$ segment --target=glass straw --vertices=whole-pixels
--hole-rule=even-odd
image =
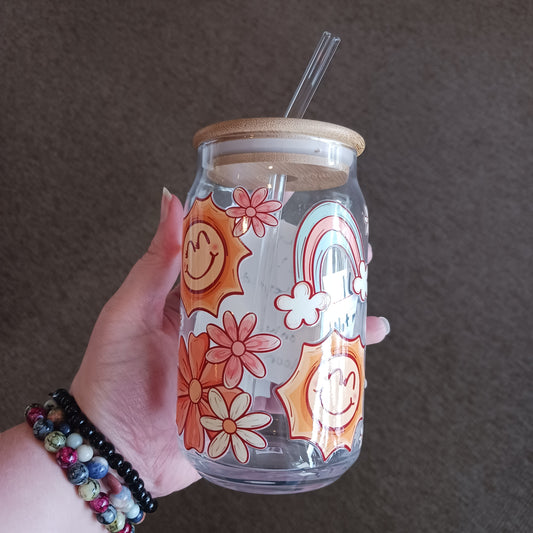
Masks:
[[[295,92],[294,93],[284,116],[287,118],[302,118],[306,111],[336,51],[341,39],[337,36],[333,36],[330,32],[324,31],[318,43]],[[280,199],[284,205],[291,197],[294,191],[285,191],[286,179],[286,175],[279,175],[278,192]]]
[[[340,37],[334,36],[330,33],[325,31],[322,36],[306,69],[287,109],[284,116],[288,118],[302,118],[321,81],[340,42]]]
[[[302,118],[321,81],[340,42],[340,38],[332,35],[328,32],[323,32],[321,39],[317,45],[284,116],[288,118]],[[263,287],[270,287],[272,283],[272,276],[276,268],[275,261],[278,254],[277,250],[280,228],[279,224],[273,228],[273,236],[269,239],[263,240],[263,246],[266,242],[271,248],[267,251],[263,248],[264,256],[267,260],[261,262],[256,274],[257,278],[263,280]],[[268,186],[271,191],[270,198],[280,200],[284,206],[295,192],[285,190],[287,176],[283,174],[274,174],[270,177],[271,181]],[[254,384],[254,409],[266,409],[276,414],[280,412],[278,402],[272,398],[273,382],[270,392],[256,393]],[[254,300],[263,301],[265,306],[261,316],[267,316],[268,299],[259,293],[255,295]]]

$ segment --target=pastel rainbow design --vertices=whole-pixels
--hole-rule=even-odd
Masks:
[[[356,221],[351,212],[338,202],[325,201],[312,208],[301,222],[294,245],[294,274],[296,283],[304,281],[309,283],[315,293],[322,291],[322,272],[323,264],[327,251],[333,247],[338,247],[344,250],[351,264],[355,277],[360,275],[359,264],[364,260],[361,234]]]

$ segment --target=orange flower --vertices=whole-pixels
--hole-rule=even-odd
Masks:
[[[205,443],[204,429],[200,423],[201,416],[212,416],[213,412],[209,405],[208,394],[210,388],[222,385],[222,366],[209,363],[204,357],[209,347],[209,337],[205,332],[196,337],[192,332],[189,336],[187,349],[184,338],[180,337],[179,354],[177,414],[176,419],[179,435],[184,432],[183,439],[186,449],[195,449],[199,452],[203,451]]]

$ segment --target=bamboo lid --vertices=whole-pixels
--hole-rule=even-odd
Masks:
[[[294,191],[319,190],[339,187],[345,184],[349,175],[350,165],[340,161],[334,162],[324,155],[294,153],[284,152],[250,152],[221,155],[215,157],[212,168],[208,172],[209,178],[221,185],[231,187],[242,186],[251,190],[268,185],[273,175],[282,175],[286,177],[285,189]],[[284,138],[308,137],[334,141],[354,150],[358,157],[363,151],[365,146],[363,138],[353,130],[335,124],[303,119],[278,118],[259,118],[231,120],[210,125],[198,131],[193,138],[193,144],[195,148],[206,142],[241,139]]]
[[[230,120],[209,125],[199,130],[193,137],[193,144],[194,148],[205,142],[230,138],[279,137],[304,135],[323,138],[339,142],[355,150],[358,156],[364,151],[365,143],[361,135],[351,129],[335,124],[320,121],[279,117],[271,118],[249,118]]]

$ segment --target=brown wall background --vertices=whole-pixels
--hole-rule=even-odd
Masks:
[[[360,460],[339,482],[318,492],[284,497],[254,496],[227,491],[202,482],[163,500],[160,511],[138,528],[144,532],[223,532],[321,531],[352,532],[528,532],[533,530],[533,391],[531,299],[532,229],[533,7],[530,1],[340,0],[321,2],[252,0],[116,2],[37,2],[6,0],[0,6],[0,206],[3,220],[0,242],[0,352],[1,430],[22,421],[24,406],[69,383],[77,368],[97,313],[147,246],[157,223],[161,189],[165,184],[183,200],[193,180],[196,162],[190,142],[195,131],[206,124],[235,117],[281,115],[324,28],[343,37],[341,46],[306,116],[349,126],[364,135],[368,147],[359,162],[360,181],[369,207],[374,258],[370,272],[370,313],[388,316],[393,330],[387,341],[368,350],[365,442]]]

